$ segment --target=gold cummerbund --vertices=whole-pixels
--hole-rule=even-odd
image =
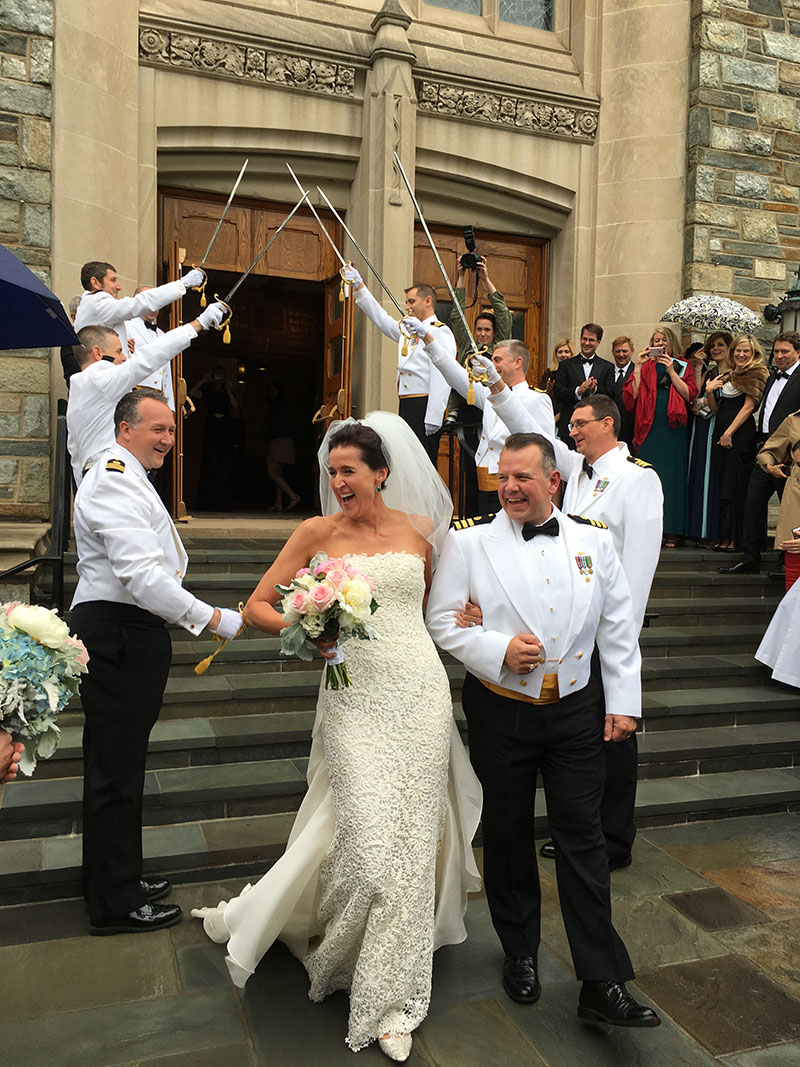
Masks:
[[[476,467],[478,487],[480,491],[487,492],[497,492],[498,488],[498,477],[496,473],[491,473],[487,467]]]
[[[544,674],[540,695],[537,699],[515,691],[509,690],[481,679],[482,684],[496,694],[507,698],[539,705],[553,704],[559,700],[558,674]]]

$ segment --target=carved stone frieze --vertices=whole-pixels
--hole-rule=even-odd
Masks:
[[[141,62],[150,65],[186,69],[218,76],[257,82],[267,82],[305,91],[349,97],[354,96],[355,68],[337,62],[299,56],[263,48],[253,47],[223,40],[150,27],[142,27],[139,36],[139,54]]]
[[[546,135],[590,142],[595,140],[598,122],[598,111],[493,93],[450,84],[422,81],[417,84],[418,106],[421,111],[470,119]]]

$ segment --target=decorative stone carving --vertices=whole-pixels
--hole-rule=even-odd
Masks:
[[[355,68],[351,66],[238,44],[228,41],[150,27],[141,27],[139,38],[139,59],[147,65],[177,67],[219,76],[258,82],[267,82],[305,91],[349,97],[354,96]]]
[[[523,131],[588,142],[593,142],[596,136],[598,121],[598,111],[583,108],[548,104],[542,101],[513,97],[442,83],[422,81],[418,84],[418,106],[420,110],[445,115],[451,115],[494,124],[512,126]]]

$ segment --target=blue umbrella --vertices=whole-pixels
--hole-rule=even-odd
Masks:
[[[60,301],[35,274],[4,246],[0,245],[0,299],[5,310],[0,323],[0,349],[23,349],[80,344],[79,340]]]

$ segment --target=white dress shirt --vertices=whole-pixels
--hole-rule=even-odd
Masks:
[[[104,359],[93,363],[72,377],[67,409],[68,447],[76,484],[80,483],[85,466],[115,443],[113,416],[117,402],[127,393],[190,344],[197,334],[192,324],[186,324],[171,331],[150,345],[139,348],[124,363],[116,364]]]
[[[399,398],[427,395],[428,401],[424,422],[427,426],[442,427],[449,393],[449,388],[443,377],[433,366],[425,354],[423,341],[417,337],[407,338],[401,334],[398,321],[392,318],[369,291],[365,285],[355,292],[356,303],[369,319],[386,336],[397,342],[398,359],[397,380],[397,393]],[[449,327],[443,324],[437,324],[433,314],[423,322],[435,333],[444,353],[457,362],[457,348],[455,339]]]
[[[170,409],[175,412],[175,406],[171,364],[168,362],[137,384],[141,386],[152,388],[163,392]],[[157,327],[153,330],[148,327],[142,317],[137,317],[126,321],[124,325],[129,339],[134,339],[136,347],[144,347],[165,336],[164,331]]]
[[[182,297],[187,292],[182,282],[176,281],[145,290],[133,297],[116,298],[106,291],[92,292],[84,291],[75,316],[74,328],[76,333],[88,325],[100,325],[116,331],[120,337],[125,352],[127,343],[126,320],[140,316],[145,313],[154,312]]]
[[[75,497],[74,526],[78,557],[77,569],[79,577],[71,607],[90,601],[105,601],[136,605],[196,635],[202,631],[212,618],[214,608],[198,599],[181,586],[188,560],[184,547],[168,512],[138,459],[118,443],[101,456],[83,480]]]
[[[775,406],[781,394],[788,383],[789,377],[775,380],[772,385],[764,400],[762,418],[760,423],[764,433],[768,435],[776,430],[777,426],[773,427],[769,424]],[[800,361],[797,361],[783,373],[791,377],[800,365]]]

